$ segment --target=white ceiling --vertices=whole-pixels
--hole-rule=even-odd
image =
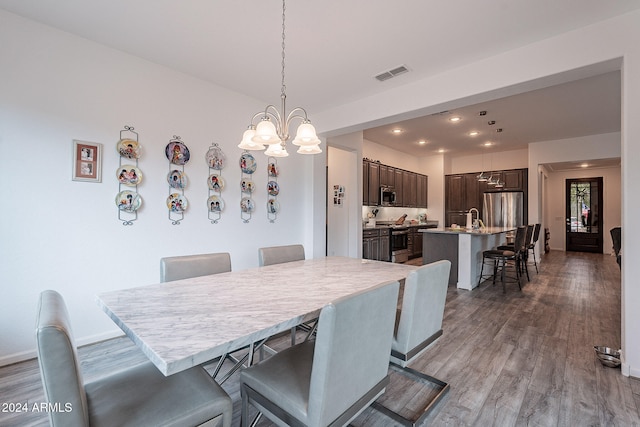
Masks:
[[[640,8],[638,0],[603,1],[599,0],[457,0],[322,0],[289,0],[286,14],[286,82],[288,104],[304,106],[310,114],[422,79],[428,76]],[[211,82],[269,103],[279,103],[281,75],[281,2],[276,0],[0,0],[0,8]],[[516,148],[527,142],[620,131],[620,76],[617,72],[451,111],[464,119],[456,125],[447,124],[448,113],[400,123],[405,132],[399,137],[389,137],[387,127],[365,131],[365,138],[409,153],[423,155],[425,151],[445,147],[452,154],[476,150],[486,138],[496,139],[501,150]],[[404,64],[411,71],[384,82],[376,81],[374,75]],[[491,128],[476,115],[481,109],[505,131],[496,138],[489,138]],[[484,133],[474,139],[465,136],[463,132],[472,126]],[[421,137],[430,142],[420,147],[415,144]]]

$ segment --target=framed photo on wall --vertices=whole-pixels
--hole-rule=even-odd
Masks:
[[[73,170],[72,180],[76,181],[101,182],[102,145],[103,144],[76,140],[73,140],[73,160],[72,164]]]

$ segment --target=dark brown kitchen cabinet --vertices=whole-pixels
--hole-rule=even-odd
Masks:
[[[365,160],[362,165],[363,168],[362,173],[363,186],[362,199],[363,206],[369,206],[369,179],[368,174],[369,166],[369,162]]]
[[[446,193],[445,207],[446,211],[461,211],[466,209],[466,194],[465,175],[447,175],[445,178],[445,195]]]
[[[387,229],[380,229],[379,246],[379,253],[378,260],[382,261],[391,262],[391,254],[390,229],[386,228]]]
[[[428,176],[419,174],[417,176],[417,188],[416,192],[417,196],[417,208],[428,208]]]
[[[423,240],[423,233],[419,232],[420,228],[416,227],[410,227],[408,235],[408,245],[409,255],[408,253],[409,258],[414,258],[422,256]]]
[[[395,180],[396,202],[396,206],[400,206],[400,207],[404,206],[404,200],[403,193],[404,189],[403,182],[403,170],[399,169],[394,169]]]
[[[504,183],[503,187],[499,188],[489,185],[485,182],[480,182],[476,179],[480,172],[450,175],[445,175],[445,226],[450,226],[452,224],[466,225],[466,212],[473,207],[478,208],[480,219],[483,215],[483,200],[485,192],[512,191],[523,191],[525,196],[525,216],[526,214],[526,208],[528,184],[528,169],[512,169],[514,170],[490,171],[484,171],[484,175],[488,177],[491,176],[493,180],[498,179]]]
[[[503,190],[518,191],[525,191],[525,182],[528,182],[527,177],[525,176],[528,172],[525,168],[525,170],[519,169],[521,170],[510,170],[502,172],[502,179],[504,183]]]
[[[362,256],[364,259],[368,259],[382,261],[390,261],[390,232],[388,228],[383,228],[381,229],[367,229],[363,230],[363,247]]]
[[[380,164],[376,162],[372,162],[365,160],[363,162],[363,205],[368,206],[378,206],[380,203]]]
[[[380,182],[380,186],[395,188],[395,168],[386,165],[380,164],[379,167]]]
[[[380,206],[380,187],[390,187],[394,189],[396,196],[395,207],[409,207],[428,208],[428,176],[396,168],[376,162],[368,160],[363,160],[363,196],[362,200],[364,206]]]
[[[417,207],[417,174],[412,172],[407,171],[403,171],[403,200],[402,207]]]

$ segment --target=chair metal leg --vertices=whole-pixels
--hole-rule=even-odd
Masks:
[[[373,408],[386,415],[395,421],[407,427],[414,427],[419,425],[439,401],[448,393],[450,388],[449,384],[434,377],[408,367],[402,367],[391,363],[390,367],[394,370],[417,382],[425,381],[438,387],[440,389],[435,396],[427,402],[424,407],[420,410],[417,417],[413,418],[407,418],[375,401],[372,405]]]

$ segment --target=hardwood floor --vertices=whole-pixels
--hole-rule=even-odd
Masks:
[[[530,268],[531,282],[523,282],[522,293],[512,284],[504,295],[501,286],[488,283],[471,292],[449,287],[445,312],[444,335],[411,366],[448,382],[452,389],[427,418],[425,425],[445,426],[517,426],[526,425],[549,426],[623,426],[640,425],[640,381],[622,376],[619,369],[601,366],[593,351],[593,345],[620,346],[620,273],[614,257],[600,254],[552,252],[545,256],[538,275]],[[4,411],[6,403],[28,403],[29,407],[44,400],[36,360],[0,368],[0,426],[47,426],[47,415],[42,413],[9,413]],[[125,337],[81,348],[79,354],[86,381],[125,365],[144,361],[145,357]],[[406,381],[400,374],[393,374],[392,382],[385,395],[386,404],[410,413],[430,389]],[[369,408],[353,422],[353,426],[390,426],[393,421]],[[239,424],[239,397],[237,373],[224,386],[234,400],[234,426]],[[288,336],[272,340],[271,346],[277,348],[287,345]],[[266,420],[259,425],[271,425]]]

